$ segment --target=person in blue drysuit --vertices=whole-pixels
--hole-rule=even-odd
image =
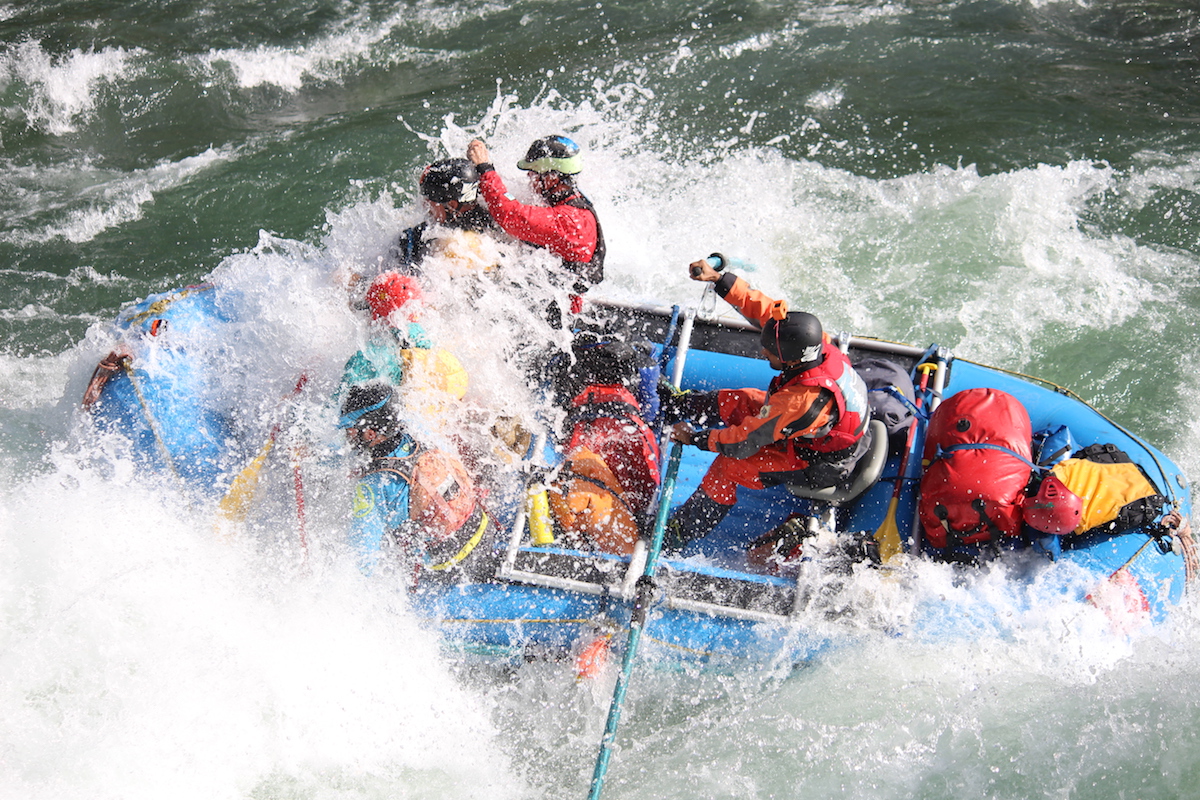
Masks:
[[[419,447],[405,431],[398,415],[392,387],[381,380],[349,386],[342,404],[339,424],[353,450],[368,456],[369,461],[356,482],[349,541],[356,554],[358,566],[366,574],[372,574],[395,558],[407,567],[414,567],[414,559],[405,543],[411,538],[410,506],[411,483],[400,468],[416,457]]]
[[[408,576],[405,583],[414,590],[421,582],[451,582],[484,580],[494,574],[496,564],[494,547],[495,525],[482,504],[474,482],[459,458],[452,454],[422,446],[406,432],[398,410],[394,387],[382,381],[351,385],[342,404],[339,423],[352,447],[370,460],[358,474],[349,538],[361,570],[368,575],[389,570]]]

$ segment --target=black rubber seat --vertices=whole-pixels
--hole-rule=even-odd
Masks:
[[[872,437],[867,452],[860,460],[846,481],[830,487],[814,488],[795,485],[788,485],[789,491],[795,496],[816,501],[834,506],[842,506],[854,501],[869,489],[880,477],[888,456],[888,435],[886,427],[880,420],[871,419],[867,435]]]

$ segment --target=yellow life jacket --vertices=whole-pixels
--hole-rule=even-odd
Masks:
[[[1080,534],[1103,526],[1116,533],[1130,527],[1131,504],[1136,504],[1142,518],[1149,513],[1156,518],[1164,500],[1136,463],[1129,461],[1113,463],[1100,462],[1084,457],[1073,457],[1060,462],[1050,471],[1071,491],[1082,499],[1081,520],[1073,533]],[[1138,519],[1141,525],[1152,519]]]
[[[405,348],[401,352],[404,363],[405,389],[420,392],[431,391],[441,393],[460,400],[465,396],[468,386],[468,374],[460,361],[452,352],[439,348]]]
[[[490,245],[478,232],[470,230],[454,229],[446,231],[430,245],[430,255],[444,258],[451,262],[449,266],[454,271],[486,273],[497,269],[498,255],[494,244]]]

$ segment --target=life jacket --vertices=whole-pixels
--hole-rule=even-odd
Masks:
[[[641,415],[639,404],[630,391],[620,384],[589,385],[572,400],[567,422],[570,434],[564,450],[569,454],[583,447],[598,455],[613,473],[621,488],[623,499],[635,514],[645,513],[654,499],[660,479],[660,452],[657,438]]]
[[[473,553],[488,551],[489,547],[480,547],[481,543],[487,541],[493,527],[492,521],[479,503],[474,483],[459,460],[437,450],[418,448],[410,455],[401,457],[391,456],[374,459],[364,473],[387,472],[398,476],[410,485],[409,516],[423,537],[424,563],[428,569],[437,571],[452,570]]]
[[[624,555],[631,554],[639,535],[639,528],[634,514],[624,500],[622,487],[618,479],[602,457],[585,447],[579,447],[570,453],[558,476],[547,488],[546,497],[552,517],[557,527],[567,540],[590,545],[599,551]]]
[[[1146,525],[1157,519],[1167,502],[1143,471],[1127,454],[1110,444],[1096,444],[1083,449],[1054,466],[1051,471],[1068,489],[1082,499],[1081,520],[1072,534],[1116,534]]]
[[[389,267],[407,275],[419,274],[421,264],[432,252],[437,241],[426,240],[426,234],[432,225],[426,221],[404,230],[389,252]],[[459,247],[454,244],[454,237],[450,238],[450,249],[444,254],[453,257],[464,257],[465,263],[477,262],[481,254],[477,248],[468,247],[464,250],[460,243],[474,244],[473,237],[477,237],[479,233],[495,228],[495,224],[483,206],[476,205],[462,217],[451,223],[446,223],[443,227],[473,235],[459,239]],[[494,265],[478,264],[490,270]]]
[[[579,261],[564,261],[564,266],[579,278],[574,287],[575,291],[581,294],[585,293],[590,287],[600,283],[604,276],[604,265],[606,254],[606,246],[599,218],[592,203],[582,193],[578,193],[565,200],[562,204],[586,210],[596,219],[596,245],[590,260],[585,262]]]
[[[439,348],[408,347],[400,350],[404,365],[404,383],[406,390],[433,390],[461,400],[466,393],[469,381],[467,373],[461,362],[452,352]]]
[[[940,405],[930,417],[924,451],[925,470],[921,480],[918,513],[926,542],[934,548],[999,541],[1002,537],[1019,535],[1022,524],[1022,500],[1033,469],[1031,459],[1031,422],[1026,408],[1013,396],[993,388],[977,388],[957,392]]]
[[[785,380],[782,375],[772,380],[769,395],[789,386],[804,385],[820,388],[828,391],[829,401],[835,404],[836,420],[829,430],[814,436],[794,436],[791,440],[798,449],[826,453],[840,453],[854,447],[864,434],[869,422],[869,406],[866,385],[844,354],[828,341],[823,346],[823,359],[820,364]],[[820,409],[814,405],[814,416]]]

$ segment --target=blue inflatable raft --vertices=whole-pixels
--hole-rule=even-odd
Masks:
[[[917,517],[926,416],[919,413],[904,474],[899,474],[904,457],[881,435],[849,485],[819,497],[781,486],[746,494],[713,533],[658,561],[642,650],[649,658],[729,669],[745,664],[794,665],[814,658],[837,641],[827,623],[847,610],[837,602],[839,586],[865,570],[887,577],[892,591],[903,591],[905,569],[941,556],[920,539]],[[1065,390],[1030,378],[963,360],[941,347],[918,347],[848,336],[838,343],[854,363],[880,358],[897,366],[919,386],[922,369],[931,375],[916,403],[928,412],[959,392],[988,386],[1014,396],[1027,409],[1035,432],[1067,425],[1078,446],[1109,443],[1131,456],[1167,503],[1155,522],[1118,533],[1080,536],[1035,536],[961,560],[985,563],[946,565],[965,572],[1007,564],[1019,604],[1072,602],[1100,608],[1119,630],[1162,621],[1197,578],[1196,548],[1189,523],[1191,507],[1187,479],[1170,458]],[[413,607],[439,629],[449,646],[499,659],[572,656],[598,640],[622,641],[648,554],[642,541],[630,557],[531,543],[523,509],[513,509],[508,528],[497,545],[495,578],[478,584],[429,583],[413,594]],[[226,413],[210,405],[202,365],[171,337],[189,328],[226,323],[209,287],[201,286],[150,298],[123,312],[116,323],[123,344],[98,368],[85,404],[101,426],[127,435],[138,457],[219,500],[262,443],[262,431],[246,442]],[[677,374],[681,388],[765,387],[773,374],[759,353],[757,331],[747,324],[681,316],[678,308],[597,303],[606,317],[658,344],[665,374]],[[986,598],[919,598],[901,615],[878,623],[892,633],[930,636],[988,627]],[[746,543],[795,517],[801,519],[814,544],[789,570],[765,570],[747,561]],[[681,504],[698,485],[713,455],[685,447],[670,506]],[[866,555],[888,519],[894,520],[901,553],[879,567]]]

